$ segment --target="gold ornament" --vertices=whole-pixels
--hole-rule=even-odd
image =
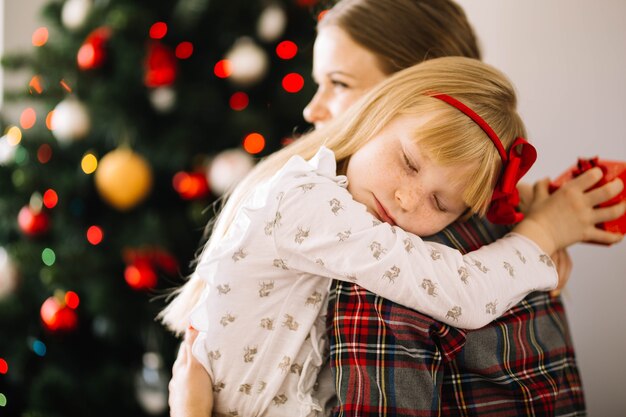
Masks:
[[[112,206],[119,210],[127,210],[132,208],[138,204],[149,194],[152,184],[152,174],[151,169],[146,160],[140,155],[127,148],[118,148],[105,155],[101,160],[95,174],[95,184],[100,196]]]

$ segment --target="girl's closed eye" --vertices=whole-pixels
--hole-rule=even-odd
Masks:
[[[406,153],[406,152],[403,151],[403,156],[404,162],[408,170],[413,172],[416,173],[419,171],[417,167],[411,162]]]
[[[433,199],[435,204],[436,209],[443,213],[447,213],[448,211],[447,207],[444,205],[436,195],[433,195]]]

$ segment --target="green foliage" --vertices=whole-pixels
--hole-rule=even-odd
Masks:
[[[20,274],[18,289],[0,299],[0,356],[10,365],[7,374],[0,374],[0,391],[8,400],[0,415],[21,416],[149,416],[138,402],[136,380],[142,369],[143,354],[151,351],[161,354],[165,377],[172,366],[178,341],[153,320],[164,304],[162,294],[181,283],[201,239],[202,229],[214,211],[206,210],[216,198],[215,194],[196,201],[183,200],[172,187],[172,178],[178,171],[193,171],[222,150],[240,146],[246,134],[259,131],[268,141],[262,157],[279,148],[283,140],[307,128],[300,113],[315,89],[309,77],[315,13],[293,0],[276,0],[288,16],[285,32],[276,40],[264,41],[257,35],[258,18],[269,2],[258,0],[120,0],[96,1],[82,28],[70,31],[62,22],[63,1],[52,0],[41,10],[51,37],[44,46],[6,55],[1,61],[6,71],[26,71],[30,76],[41,75],[43,90],[41,94],[24,84],[5,91],[5,101],[17,108],[32,106],[38,114],[36,126],[24,131],[15,160],[0,163],[0,248],[5,248]],[[100,198],[92,176],[81,171],[80,162],[87,151],[101,157],[124,143],[146,158],[153,171],[154,186],[147,200],[128,211],[117,211]],[[143,83],[150,26],[159,20],[168,23],[168,33],[160,42],[174,49],[182,41],[192,42],[195,50],[189,59],[178,59],[179,73],[172,87],[177,102],[169,112],[159,112],[150,100],[151,89]],[[242,36],[251,37],[269,56],[269,71],[261,81],[246,88],[215,76],[212,69]],[[179,270],[173,274],[158,268],[158,285],[150,291],[135,291],[124,281],[127,249],[164,249],[178,260]],[[92,128],[84,139],[61,145],[45,126],[46,115],[69,94],[62,81],[89,110]],[[77,329],[68,333],[47,331],[39,318],[42,303],[59,291],[75,291],[80,298]],[[51,229],[41,236],[28,237],[17,226],[18,211],[37,193],[41,194],[53,188],[59,196],[59,203],[48,211]],[[81,71],[77,65],[77,52],[91,31],[103,25],[112,29],[103,67]],[[298,71],[305,79],[305,88],[296,94],[287,93],[280,87],[284,74]],[[301,48],[293,60],[281,60],[274,53],[278,41],[290,39]],[[244,111],[233,111],[229,106],[229,97],[238,90],[248,93],[251,103]],[[95,224],[104,230],[104,241],[94,246],[85,239],[86,229]],[[46,247],[55,251],[56,261],[51,267],[44,264],[40,255]],[[37,156],[43,144],[53,151],[50,161],[42,164]],[[34,350],[36,340],[47,346],[43,357]],[[18,120],[4,120],[0,127],[19,126]]]

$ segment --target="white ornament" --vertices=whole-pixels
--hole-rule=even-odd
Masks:
[[[91,126],[90,116],[84,104],[75,98],[67,98],[61,102],[55,107],[51,122],[52,132],[59,142],[62,144],[81,139],[87,135]]]
[[[240,149],[231,149],[222,152],[215,157],[210,165],[208,174],[210,187],[215,194],[220,195],[228,191],[242,180],[250,171],[254,165],[254,159],[247,153]]]
[[[143,356],[143,369],[136,374],[136,394],[140,404],[147,413],[153,415],[160,415],[168,408],[168,378],[164,370],[162,357],[157,353],[153,352],[146,352]]]
[[[9,141],[7,135],[0,137],[0,165],[7,165],[11,163],[14,159],[17,148],[17,146],[12,145]]]
[[[13,292],[17,286],[17,282],[18,278],[17,270],[9,256],[9,255],[5,248],[0,246],[0,300]]]
[[[243,37],[238,39],[226,56],[226,59],[230,61],[232,72],[229,78],[231,81],[241,86],[248,86],[259,82],[267,72],[269,64],[269,60],[265,51],[255,44],[253,40],[247,37]]]
[[[286,27],[287,21],[287,17],[283,8],[275,4],[272,4],[265,8],[261,14],[257,23],[257,33],[260,39],[266,42],[272,42],[278,39],[283,33]]]
[[[159,88],[152,89],[149,93],[149,99],[154,109],[160,113],[166,113],[172,110],[176,103],[176,93],[174,89],[170,87],[157,87]]]
[[[63,6],[61,13],[61,21],[66,28],[70,30],[76,30],[81,28],[85,23],[92,8],[92,0],[67,0]]]

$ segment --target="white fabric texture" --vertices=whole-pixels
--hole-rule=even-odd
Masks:
[[[319,398],[318,392],[332,392],[329,378],[317,379],[326,356],[325,322],[327,295],[332,279],[355,282],[368,290],[454,326],[469,329],[481,327],[498,317],[532,291],[553,289],[558,281],[551,259],[530,240],[514,234],[466,255],[440,244],[427,242],[399,228],[379,221],[366,211],[365,206],[351,199],[345,176],[337,176],[334,153],[322,147],[310,162],[295,156],[273,177],[255,190],[237,214],[226,236],[210,251],[203,253],[194,278],[207,280],[206,290],[191,317],[192,325],[201,332],[192,351],[208,371],[214,383],[214,413],[222,415],[257,416],[323,416],[322,406],[327,398]]]

